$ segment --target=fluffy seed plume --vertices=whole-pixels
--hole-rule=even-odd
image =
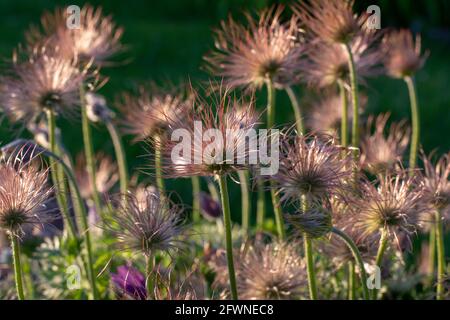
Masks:
[[[298,201],[302,194],[311,202],[315,202],[326,198],[341,192],[347,188],[347,179],[351,177],[352,167],[350,158],[347,154],[343,157],[343,149],[333,143],[333,139],[325,137],[325,141],[317,136],[297,136],[291,139],[287,138],[282,144],[282,148],[279,172],[273,177],[281,194],[281,201]]]
[[[272,243],[267,245],[259,244],[251,247],[239,266],[238,279],[238,288],[240,299],[259,300],[281,300],[298,299],[302,296],[306,283],[306,275],[303,261],[298,253],[299,244],[293,243],[289,244],[285,243]]]
[[[6,115],[14,122],[20,121],[28,124],[43,114],[46,110],[50,109],[60,115],[67,117],[77,115],[77,110],[80,104],[79,90],[81,85],[86,81],[91,78],[94,74],[88,71],[89,66],[85,66],[80,69],[78,61],[74,58],[67,58],[62,56],[59,51],[44,47],[37,47],[32,51],[24,53],[28,56],[25,61],[16,62],[13,66],[10,75],[2,79],[0,95],[0,101]]]
[[[176,141],[171,140],[162,142],[161,148],[163,155],[163,173],[166,178],[173,178],[195,176],[211,176],[229,174],[249,167],[249,159],[257,154],[256,132],[255,128],[258,117],[254,107],[254,100],[246,101],[238,99],[230,93],[228,89],[222,89],[207,101],[203,99],[197,98],[193,106],[183,119],[172,122],[170,126],[172,133],[172,138],[176,134],[180,140]],[[213,130],[214,134],[208,138],[206,132]],[[189,146],[189,150],[184,150],[184,146]],[[179,148],[182,141],[183,149]]]
[[[366,28],[366,23],[368,16],[364,14],[359,17],[353,13],[354,0],[315,0],[313,1],[299,1],[292,6],[294,11],[299,17],[301,22],[307,33],[310,32],[312,37],[317,37],[324,41],[331,43],[344,44],[350,43],[354,39],[364,33]]]
[[[176,205],[166,198],[163,198],[155,193],[147,192],[145,205],[140,201],[131,193],[126,195],[128,201],[118,201],[118,208],[112,211],[111,216],[107,219],[105,229],[110,232],[117,241],[117,247],[123,250],[142,253],[146,256],[150,256],[158,251],[169,252],[179,248],[181,243],[179,237],[183,232],[182,223],[183,219],[182,214],[182,208]],[[122,200],[124,195],[119,198]]]
[[[293,17],[288,22],[282,22],[282,7],[262,11],[259,16],[259,20],[255,20],[247,13],[248,26],[240,25],[230,17],[227,22],[222,22],[221,29],[216,31],[215,50],[205,57],[207,67],[214,75],[224,78],[225,84],[231,87],[259,88],[269,80],[279,87],[287,86],[297,81],[299,64],[301,60],[302,52],[301,38],[297,25],[297,18]]]
[[[414,177],[410,177],[406,171],[399,171],[401,172],[388,173],[378,176],[376,183],[365,181],[359,185],[360,196],[353,199],[352,208],[357,215],[355,226],[363,229],[362,236],[365,237],[375,234],[379,234],[382,229],[387,230],[399,245],[398,235],[401,233],[408,237],[415,232],[419,222],[420,215],[428,210],[427,202],[424,191],[422,178]]]
[[[185,114],[192,104],[191,98],[181,94],[174,94],[171,92],[167,92],[152,84],[150,90],[143,87],[139,87],[139,92],[137,96],[127,93],[122,94],[121,100],[118,104],[119,108],[124,116],[124,118],[121,122],[124,132],[134,135],[137,140],[144,140],[150,137],[155,133],[160,134],[166,131],[169,127],[171,122],[182,121]]]
[[[314,238],[318,238],[322,237],[326,235],[331,231],[332,227],[332,216],[329,210],[323,207],[315,205],[305,211],[303,210],[298,210],[296,214],[288,215],[287,218],[288,222],[292,225],[295,231],[300,235],[306,233],[309,237]]]
[[[95,8],[90,5],[85,5],[81,8],[79,21],[80,25],[74,28],[68,28],[67,23],[71,21],[65,8],[58,8],[52,13],[47,11],[41,18],[41,26],[38,27],[34,26],[26,33],[26,38],[29,45],[44,44],[60,48],[62,54],[68,57],[76,56],[81,60],[89,61],[91,60],[98,64],[104,65],[112,56],[121,51],[123,47],[120,42],[123,33],[123,29],[117,26],[109,15],[105,16],[101,7]]]
[[[53,193],[53,189],[49,187],[47,181],[48,175],[46,170],[42,170],[34,163],[35,155],[33,150],[28,149],[24,149],[19,152],[15,152],[5,160],[0,161],[0,228],[13,236],[19,237],[24,235],[24,229],[39,227],[46,223],[50,222],[55,216],[52,211],[46,205],[50,199]]]
[[[410,128],[406,125],[406,121],[391,124],[387,136],[385,136],[385,128],[390,115],[389,113],[377,117],[371,116],[368,119],[365,132],[361,139],[361,160],[363,167],[373,173],[394,169],[395,165],[401,161],[409,143],[410,132]]]
[[[449,181],[450,173],[450,153],[443,155],[433,166],[432,157],[422,156],[424,167],[424,181],[425,191],[429,196],[432,207],[434,210],[438,210],[446,221],[450,221],[450,179]]]
[[[428,56],[428,52],[421,56],[421,38],[419,34],[414,38],[413,34],[408,30],[392,30],[384,36],[382,43],[382,50],[385,56],[384,61],[384,65],[387,72],[391,77],[398,78],[403,78],[415,74],[418,70],[422,68]]]

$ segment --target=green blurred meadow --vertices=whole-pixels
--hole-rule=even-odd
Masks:
[[[208,74],[201,70],[203,56],[213,45],[212,30],[230,13],[235,17],[242,17],[244,11],[255,11],[276,3],[276,1],[258,0],[179,0],[159,1],[115,0],[103,1],[93,0],[88,3],[102,6],[106,13],[113,15],[115,21],[125,29],[123,40],[128,49],[116,59],[127,62],[102,71],[111,80],[99,91],[105,95],[112,107],[116,95],[121,91],[131,89],[137,84],[152,80],[162,83],[168,82],[175,83],[190,80],[195,84],[208,79]],[[356,0],[357,11],[365,10],[369,4],[378,4],[381,8],[382,26],[408,27],[423,34],[423,48],[430,51],[430,56],[424,68],[417,77],[422,123],[422,145],[427,152],[436,148],[440,154],[450,150],[449,132],[450,128],[450,91],[449,87],[450,63],[450,2],[445,0],[435,1],[411,1],[407,0],[363,1]],[[17,0],[1,0],[0,5],[0,57],[2,61],[9,59],[13,50],[23,39],[23,32],[32,24],[38,24],[43,11],[72,4],[83,5],[83,1]],[[409,103],[406,87],[401,81],[381,77],[370,81],[364,90],[369,99],[366,113],[392,112],[392,121],[409,117]],[[62,129],[64,143],[74,155],[82,149],[80,123],[60,121],[59,125]],[[146,165],[145,152],[142,144],[131,144],[131,137],[125,137],[129,167],[137,171]],[[277,123],[282,124],[294,121],[287,97],[280,91],[278,99]],[[96,127],[94,135],[95,148],[112,154],[112,144],[104,128]],[[189,180],[169,183],[169,187],[177,190],[186,202],[190,203],[191,186]],[[4,120],[0,127],[0,143],[8,143],[18,133]],[[264,108],[265,93],[261,92],[257,101],[258,107]],[[239,198],[239,188],[233,188],[231,199]],[[297,89],[302,96],[308,95],[307,90],[303,87]],[[237,216],[241,208],[235,208],[233,216]],[[292,1],[281,1],[286,5]]]

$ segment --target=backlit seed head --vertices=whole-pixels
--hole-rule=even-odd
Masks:
[[[314,37],[318,37],[322,40],[330,43],[345,44],[349,43],[366,30],[366,23],[368,16],[364,14],[359,17],[353,13],[353,7],[354,1],[338,0],[317,0],[308,2],[300,1],[294,4],[293,9],[298,16],[303,28]]]
[[[424,184],[425,192],[429,197],[432,209],[435,210],[439,210],[445,222],[450,222],[450,183],[449,179],[450,175],[450,153],[448,153],[439,158],[439,159],[434,165],[432,161],[432,156],[427,157],[423,153],[422,158],[424,166]]]
[[[410,177],[407,172],[401,171],[399,172],[390,172],[378,176],[376,183],[365,181],[359,185],[360,196],[353,198],[352,208],[357,215],[355,226],[364,230],[362,236],[368,236],[379,233],[382,229],[387,230],[392,237],[398,242],[398,234],[403,233],[408,236],[415,232],[420,220],[420,215],[428,210],[427,200],[425,196],[422,179],[416,176]]]
[[[406,125],[406,121],[391,124],[387,136],[385,134],[386,124],[391,114],[387,113],[376,117],[370,116],[368,119],[365,132],[361,139],[361,162],[363,167],[373,173],[377,173],[388,170],[392,170],[401,161],[409,143],[410,132],[410,128]]]
[[[283,87],[295,83],[298,77],[298,67],[301,61],[302,51],[301,37],[297,24],[297,18],[293,17],[288,22],[282,22],[283,7],[277,7],[260,12],[258,21],[254,19],[247,13],[248,26],[240,25],[230,17],[227,21],[223,21],[220,29],[216,31],[215,51],[206,56],[207,66],[211,73],[224,79],[225,84],[232,87],[259,88],[269,80],[279,87]]]
[[[66,8],[59,8],[53,12],[46,12],[41,19],[41,26],[32,26],[26,34],[26,38],[29,46],[34,46],[37,44],[44,44],[59,48],[64,56],[69,57],[77,56],[80,60],[93,61],[97,64],[104,65],[112,56],[121,51],[123,47],[120,42],[123,33],[123,29],[117,26],[113,21],[111,16],[104,16],[103,11],[101,7],[95,8],[89,5],[85,5],[81,8],[79,21],[81,26],[73,28],[68,28],[67,23],[69,17]]]
[[[286,138],[282,144],[282,148],[279,172],[273,177],[279,192],[280,192],[282,201],[298,201],[301,195],[305,196],[309,202],[315,202],[339,193],[347,189],[347,179],[351,177],[352,171],[351,159],[346,151],[342,148],[334,144],[331,138],[315,136],[297,136],[293,138]]]
[[[306,279],[305,266],[298,252],[299,245],[294,242],[289,244],[285,243],[258,244],[250,248],[244,257],[240,260],[239,271],[237,277],[239,297],[242,299],[257,300],[280,300],[299,299],[305,291]]]
[[[137,96],[127,93],[123,93],[118,105],[120,110],[124,117],[121,123],[124,132],[135,136],[137,140],[144,140],[151,137],[155,134],[161,134],[166,132],[169,128],[171,122],[181,121],[192,104],[191,97],[181,93],[174,93],[173,90],[166,91],[152,83],[149,90],[144,87],[139,87],[139,92]]]
[[[305,50],[305,58],[301,66],[301,71],[303,75],[303,80],[312,87],[317,88],[324,88],[337,85],[341,81],[348,89],[350,85],[349,60],[347,51],[342,45],[334,44],[313,40]],[[370,41],[375,41],[364,37],[358,37],[350,44],[357,77],[361,83],[365,84],[365,78],[375,76],[383,73],[379,66],[382,56],[380,52]]]
[[[421,38],[419,34],[414,37],[410,30],[392,30],[384,36],[382,44],[382,50],[385,56],[384,61],[384,65],[387,72],[391,77],[398,78],[402,78],[413,75],[422,68],[428,56],[428,52],[421,56]]]
[[[145,206],[133,194],[121,195],[117,201],[118,202],[117,209],[112,211],[110,217],[105,221],[106,225],[105,228],[117,241],[116,246],[122,250],[134,252],[140,252],[149,257],[159,251],[170,253],[174,250],[179,249],[182,243],[179,237],[183,231],[182,223],[184,219],[182,215],[183,209],[179,206],[173,203],[168,199],[157,194],[148,192],[146,196]],[[124,196],[126,196],[126,201],[122,201]]]
[[[226,88],[221,88],[208,100],[197,97],[191,109],[181,118],[170,122],[170,131],[180,130],[184,131],[183,142],[190,145],[190,150],[180,151],[179,145],[180,141],[173,141],[169,139],[161,142],[153,141],[155,148],[160,148],[162,152],[163,174],[168,178],[196,176],[213,176],[230,174],[239,170],[250,168],[249,159],[258,152],[256,143],[257,135],[255,128],[259,117],[254,109],[254,100],[245,101],[237,98]],[[204,133],[211,129],[214,131],[214,136],[207,139]]]
[[[325,208],[315,205],[305,211],[300,210],[294,214],[287,216],[288,222],[292,225],[294,229],[299,235],[306,234],[312,238],[319,238],[327,235],[331,231],[332,227],[332,217],[330,212]]]
[[[28,146],[18,152],[14,152],[8,159],[0,161],[0,228],[13,236],[19,237],[23,235],[26,228],[32,228],[39,227],[51,221],[55,216],[53,210],[46,206],[53,193],[53,189],[48,186],[48,176],[47,171],[40,169],[33,160],[38,156]]]
[[[109,109],[107,105],[106,100],[102,95],[96,94],[92,92],[88,92],[85,96],[86,109],[89,120],[93,122],[101,122],[106,123],[110,122],[113,117],[114,119],[114,113]]]
[[[96,170],[96,190],[101,194],[105,195],[112,189],[119,179],[117,166],[110,157],[102,153],[100,153],[95,156]],[[76,179],[82,195],[85,199],[93,197],[93,187],[90,182],[89,176],[86,167],[86,160],[83,154],[79,154],[76,159],[75,173]]]
[[[38,118],[47,110],[51,110],[60,115],[67,117],[76,116],[80,103],[80,98],[79,94],[80,86],[95,76],[95,71],[89,71],[89,66],[81,67],[77,60],[73,58],[66,58],[56,49],[42,46],[44,47],[37,47],[32,50],[25,52],[26,60],[17,62],[13,65],[9,76],[3,78],[2,81],[0,95],[0,101],[5,114],[14,122],[24,122],[27,124]]]

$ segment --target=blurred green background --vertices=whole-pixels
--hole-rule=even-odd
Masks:
[[[190,79],[194,82],[207,79],[208,75],[200,69],[203,55],[213,46],[212,28],[216,27],[230,13],[239,19],[244,11],[255,11],[278,2],[265,0],[171,0],[167,1],[119,0],[97,1],[92,0],[88,3],[102,6],[107,14],[112,14],[116,22],[126,30],[122,42],[128,46],[128,50],[121,58],[132,60],[128,64],[104,70],[104,74],[110,77],[110,81],[101,91],[111,103],[118,92],[132,88],[135,84],[150,80],[178,82]],[[413,1],[408,0],[360,1],[356,0],[356,8],[358,12],[365,10],[368,5],[375,4],[380,5],[382,26],[407,27],[423,34],[423,48],[429,49],[431,54],[424,68],[417,77],[422,123],[422,142],[427,152],[437,148],[439,153],[450,151],[450,141],[448,137],[450,129],[450,92],[449,85],[450,63],[449,59],[450,39],[450,1],[442,0],[428,0]],[[0,58],[5,59],[10,58],[13,48],[23,40],[23,33],[31,23],[38,24],[42,12],[60,6],[75,4],[82,6],[83,1],[17,0],[0,0]],[[369,98],[368,112],[373,113],[391,111],[393,120],[409,117],[409,105],[406,87],[402,82],[384,77],[369,81],[365,91]],[[69,150],[74,154],[82,149],[80,125],[62,121],[58,124],[62,128],[64,141]],[[132,145],[130,137],[125,137],[129,166],[134,169],[140,169],[145,162],[145,152],[142,145]],[[281,123],[292,121],[293,117],[288,101],[283,93],[279,93],[277,121]],[[112,145],[104,128],[98,127],[94,135],[95,149],[112,152]],[[0,128],[0,142],[5,143],[11,140],[16,134],[7,122],[3,122]],[[190,183],[186,181],[176,187],[189,202],[189,194],[182,189],[190,189]],[[264,107],[264,92],[257,102],[260,107]],[[238,191],[236,187],[232,195],[238,197]],[[292,1],[280,1],[286,5]],[[299,92],[303,94],[305,90],[301,88]]]

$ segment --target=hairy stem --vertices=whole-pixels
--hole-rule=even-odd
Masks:
[[[15,282],[18,298],[19,300],[23,300],[25,299],[24,295],[23,286],[22,271],[20,255],[20,249],[18,237],[12,234],[10,234],[12,252],[13,256],[14,273],[15,277]]]
[[[259,179],[257,179],[257,229],[258,231],[262,231],[264,227],[265,211],[265,197],[264,184],[263,180]]]
[[[232,230],[231,214],[230,209],[227,182],[226,176],[222,176],[218,175],[217,178],[219,183],[221,198],[222,207],[225,230],[225,235],[227,258],[228,270],[230,286],[231,290],[231,295],[233,300],[237,300],[238,298],[236,279],[234,264],[233,253]]]
[[[352,116],[353,116],[352,123],[352,146],[355,148],[359,148],[359,102],[358,83],[357,74],[352,51],[350,45],[346,43],[345,47],[347,51],[349,60],[348,59],[348,64],[350,76],[351,91],[352,101],[352,107],[353,111]],[[357,157],[357,153],[355,151],[354,155],[355,159]]]
[[[428,263],[429,275],[429,280],[430,284],[433,284],[435,276],[435,271],[436,251],[436,245],[437,247],[436,240],[436,221],[434,221],[434,222],[430,228],[429,241]]]
[[[162,162],[161,153],[161,142],[162,144],[161,138],[159,134],[155,134],[153,138],[155,142],[154,146],[155,150],[154,149],[155,155],[155,168],[156,182],[158,189],[161,194],[165,194],[165,185],[164,180],[162,176],[162,165],[161,160]]]
[[[417,92],[414,80],[412,77],[405,77],[404,79],[407,85],[409,94],[411,108],[412,126],[412,132],[410,154],[409,165],[410,169],[415,169],[417,161],[418,149],[420,141],[420,117],[418,103]],[[412,170],[409,174],[413,174]]]
[[[291,87],[286,87],[286,91],[290,99],[293,109],[296,121],[296,126],[298,135],[304,134],[304,127],[302,114],[301,109],[299,105],[297,97],[295,93]]]
[[[307,274],[309,291],[310,299],[312,300],[316,300],[318,296],[317,293],[316,274],[315,276],[314,260],[312,248],[312,240],[307,233],[303,233],[304,241],[304,248],[307,267]],[[303,212],[307,212],[308,208],[308,203],[305,197],[301,196],[302,202]]]
[[[82,84],[80,87],[80,97],[82,125],[83,139],[84,148],[86,160],[86,167],[88,174],[90,183],[92,187],[92,196],[97,214],[100,215],[102,214],[102,209],[100,197],[97,189],[96,178],[96,166],[95,162],[94,153],[91,130],[89,120],[87,114],[87,110],[85,100],[85,92]]]
[[[436,233],[437,263],[437,283],[436,300],[444,300],[444,285],[445,271],[446,273],[445,266],[445,255],[444,234],[442,221],[441,214],[437,211],[435,216],[436,222]]]
[[[67,228],[69,236],[74,239],[77,235],[75,226],[69,214],[68,206],[67,201],[66,194],[63,189],[65,189],[65,185],[64,176],[60,170],[60,165],[52,159],[50,159],[51,176],[53,181],[54,186],[56,190],[55,195],[58,205],[62,214],[64,225]],[[54,111],[48,108],[47,112],[48,130],[50,150],[55,154],[59,155],[59,152],[56,141],[56,121]]]
[[[274,182],[272,181],[269,183],[271,184],[270,189],[272,202],[278,234],[280,240],[284,240],[285,234],[284,223],[281,210],[280,201],[278,195],[276,194]],[[267,110],[267,126],[269,130],[274,126],[275,116],[276,91],[271,81],[268,81],[267,84],[268,97],[267,99],[268,103]]]
[[[145,257],[146,261],[146,282],[145,282],[147,294],[147,299],[151,299],[153,296],[152,292],[153,293],[155,289],[155,277],[156,279],[154,272],[155,272],[154,267],[155,269],[155,257],[151,255]]]
[[[344,85],[342,81],[338,82],[341,99],[342,114],[341,125],[340,135],[341,137],[341,144],[344,148],[348,146],[348,98],[346,90]]]
[[[128,190],[128,180],[129,178],[128,173],[126,156],[120,135],[116,127],[112,121],[107,121],[106,125],[112,140],[114,147],[116,158],[118,165],[120,181],[120,189],[122,194],[125,195]]]
[[[248,171],[244,170],[238,172],[240,184],[241,192],[242,210],[242,228],[247,232],[248,232],[250,221],[251,204],[250,201],[250,192],[248,183],[249,181]]]
[[[195,221],[196,222],[200,220],[200,191],[201,193],[200,177],[196,176],[192,176],[194,177],[191,177],[192,186],[193,216],[193,221]]]
[[[357,247],[351,238],[344,232],[338,229],[333,227],[332,232],[341,238],[345,243],[351,252],[360,271],[361,284],[362,284],[364,299],[368,300],[370,297],[369,290],[367,286],[367,276],[362,257]]]
[[[387,247],[388,239],[388,231],[385,229],[383,229],[381,235],[379,247],[377,253],[375,264],[376,267],[381,268],[381,265],[385,251]],[[375,287],[372,292],[372,296],[373,300],[377,300],[377,290]]]
[[[356,296],[356,279],[355,266],[353,261],[349,261],[348,264],[348,300],[355,300]]]

